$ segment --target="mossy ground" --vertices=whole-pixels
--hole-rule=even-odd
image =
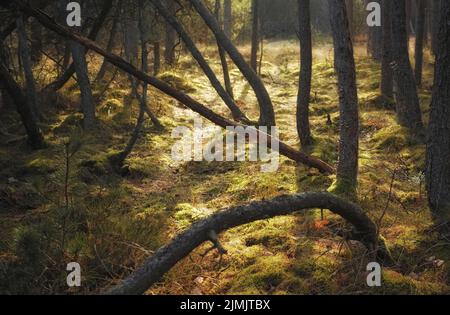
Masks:
[[[192,126],[194,115],[176,102],[150,88],[150,106],[160,118],[167,131],[160,132],[147,122],[143,133],[127,163],[129,170],[127,178],[114,174],[107,158],[123,148],[132,130],[137,114],[137,103],[129,100],[129,89],[126,76],[118,76],[117,81],[104,94],[99,106],[99,125],[93,134],[81,134],[76,91],[71,85],[61,93],[58,116],[48,118],[50,127],[45,129],[48,148],[37,152],[30,152],[24,143],[0,146],[0,278],[4,280],[0,292],[24,291],[45,293],[70,292],[64,287],[65,271],[63,261],[81,261],[85,274],[83,292],[98,291],[122,278],[154,251],[196,220],[222,208],[290,193],[327,190],[335,180],[282,157],[277,173],[263,174],[258,163],[215,163],[200,162],[176,163],[171,158],[171,130],[178,125]],[[379,289],[368,289],[365,281],[368,258],[360,244],[345,242],[326,228],[344,224],[337,217],[325,211],[322,223],[320,210],[258,222],[232,229],[220,237],[229,254],[221,258],[214,252],[202,257],[209,245],[202,246],[168,273],[162,282],[149,289],[148,294],[371,294],[415,294],[448,293],[450,278],[448,242],[439,239],[430,228],[432,224],[423,186],[424,146],[396,124],[394,112],[383,103],[378,94],[379,64],[366,56],[363,46],[355,47],[361,116],[360,173],[357,198],[370,217],[378,223],[396,262],[395,267],[385,269],[383,286]],[[331,44],[325,43],[314,49],[311,113],[311,122],[315,145],[308,150],[333,165],[337,160],[339,115]],[[299,148],[295,124],[295,109],[299,68],[297,44],[292,40],[266,43],[262,76],[272,97],[282,141]],[[229,116],[228,111],[191,58],[181,57],[178,68],[165,71],[160,78],[186,91],[220,114]],[[70,192],[77,218],[63,247],[59,242],[63,199],[64,141],[67,137],[80,138],[83,144],[71,162]],[[243,111],[256,121],[258,110],[255,97],[236,69],[231,67],[231,75],[236,99]],[[427,118],[432,80],[432,68],[428,53],[424,71],[424,87],[419,90],[423,112]],[[220,63],[213,47],[204,47],[204,51],[214,69],[220,74]],[[26,206],[19,203],[28,197],[19,195],[28,186],[34,202]],[[57,258],[62,247],[64,258],[51,265],[42,253]],[[11,133],[21,130],[10,121],[3,118]],[[16,190],[11,191],[11,179],[18,181]],[[437,267],[434,260],[444,260],[446,264]],[[244,54],[248,55],[248,47],[243,47]],[[98,95],[102,87],[95,85]],[[327,124],[329,114],[333,125]],[[29,263],[30,257],[39,264]],[[204,126],[212,126],[205,119]],[[45,104],[50,108],[56,104]]]

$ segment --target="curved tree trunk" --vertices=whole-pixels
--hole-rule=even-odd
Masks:
[[[255,71],[250,67],[236,47],[232,44],[230,40],[221,29],[216,20],[209,10],[201,0],[189,0],[196,10],[212,31],[220,44],[227,52],[233,61],[247,80],[255,93],[260,107],[260,125],[270,127],[276,125],[275,120],[275,116],[271,99],[262,81]]]
[[[116,38],[119,28],[119,24],[121,13],[122,5],[122,1],[118,1],[114,15],[112,24],[109,38],[106,49],[107,52],[112,52],[116,43]],[[102,64],[98,73],[96,77],[95,81],[102,81],[108,69],[108,64],[107,60],[103,60]]]
[[[227,60],[226,53],[222,47],[221,47],[219,42],[217,42],[218,50],[221,62],[224,80],[225,88],[227,92],[234,101],[234,94],[232,86],[230,77],[228,64]],[[215,14],[217,21],[220,21],[220,0],[216,0],[215,3]]]
[[[310,0],[298,0],[299,35],[301,60],[300,67],[299,88],[297,102],[297,113],[296,117],[297,121],[297,129],[302,147],[302,149],[312,144],[312,141],[309,118],[309,108],[311,88],[312,62],[312,45],[311,34],[310,11]]]
[[[183,27],[178,21],[175,16],[171,15],[169,11],[160,0],[149,0],[157,9],[166,21],[179,35],[201,68],[208,78],[211,84],[225,103],[230,110],[234,119],[238,121],[248,121],[248,120],[231,97],[226,91],[205,59]]]
[[[113,5],[113,0],[106,0],[103,5],[101,13],[99,15],[88,36],[88,39],[95,40],[97,36]],[[54,91],[57,91],[63,87],[67,82],[76,72],[74,61],[68,67],[66,71],[54,82],[45,87],[45,91],[46,90],[50,89]],[[86,54],[87,50],[83,50],[82,54]],[[68,44],[73,54],[72,48],[68,42]]]
[[[164,53],[165,63],[168,65],[173,65],[175,61],[176,36],[176,32],[173,28],[169,23],[166,23],[165,30],[165,49]],[[168,6],[168,9],[171,15],[175,16],[177,11],[177,5],[175,1],[173,0],[167,0],[166,2]]]
[[[17,8],[34,17],[43,25],[61,36],[67,39],[75,41],[83,45],[87,48],[101,55],[118,68],[153,86],[162,92],[172,97],[184,105],[222,128],[233,127],[242,125],[221,116],[217,114],[202,104],[157,78],[140,71],[117,55],[108,53],[91,40],[80,35],[71,32],[56,23],[48,16],[32,8],[21,1],[16,1],[15,4]],[[295,161],[317,169],[321,172],[327,174],[334,173],[334,168],[323,161],[319,159],[296,150],[282,142],[279,142],[279,153]],[[269,143],[271,142],[271,135],[266,135]],[[256,130],[257,134],[262,131]]]
[[[74,41],[70,41],[70,45],[71,49],[74,67],[76,73],[78,85],[80,90],[81,96],[81,107],[84,117],[83,123],[85,129],[91,129],[95,122],[95,116],[96,116],[94,100],[88,74],[88,69],[86,59],[85,48],[80,44]]]
[[[381,84],[380,82],[381,95],[388,99],[388,100],[393,99],[393,77],[392,70],[390,65],[393,60],[392,57],[392,46],[391,13],[391,0],[382,0],[382,31],[383,35],[382,42],[383,48],[382,46],[381,77]]]
[[[367,217],[359,206],[328,193],[305,193],[303,194],[276,197],[272,200],[252,203],[219,211],[211,216],[195,223],[187,230],[176,237],[167,245],[161,248],[140,267],[118,285],[106,293],[121,295],[143,294],[179,261],[184,258],[195,249],[205,242],[210,240],[220,250],[224,252],[217,239],[217,234],[232,228],[260,220],[264,220],[278,216],[288,215],[301,210],[312,209],[328,209],[334,213],[339,215],[354,226],[357,237],[371,252],[377,249],[377,229],[374,223]]]
[[[410,129],[415,134],[419,135],[423,129],[422,116],[419,104],[416,84],[410,61],[407,43],[406,20],[406,15],[405,0],[392,1],[392,35],[393,57],[394,64],[392,64],[394,79],[397,118],[400,125]]]
[[[425,29],[425,18],[426,4],[426,0],[417,0],[418,4],[417,8],[416,27],[415,55],[415,78],[417,86],[421,86],[422,82],[423,57],[423,52]]]
[[[355,66],[352,43],[348,26],[345,3],[340,0],[328,0],[330,11],[331,26],[333,35],[335,68],[338,79],[338,85],[340,104],[340,127],[339,158],[337,170],[337,177],[335,185],[336,192],[347,194],[354,196],[356,193],[358,169],[359,131],[359,116]]]
[[[19,52],[20,58],[24,72],[27,98],[27,101],[32,112],[38,121],[39,119],[39,113],[37,105],[37,97],[35,81],[32,69],[32,65],[30,52],[24,22],[23,13],[16,19],[18,37],[19,41]]]
[[[450,53],[450,26],[449,22],[450,12],[450,1],[441,1],[440,11],[441,13],[440,19],[439,38],[437,45],[437,49],[434,84],[429,127],[429,142],[427,150],[427,163],[426,178],[429,203],[437,223],[450,222]]]
[[[2,59],[0,61],[0,80],[4,88],[9,95],[12,99],[20,116],[28,137],[28,142],[33,149],[42,149],[45,145],[43,136],[37,124],[36,119],[27,101],[27,99],[20,87],[15,81],[4,64]]]

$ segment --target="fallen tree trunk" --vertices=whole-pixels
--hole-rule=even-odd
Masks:
[[[217,125],[223,128],[241,126],[242,124],[237,123],[219,115],[189,96],[171,86],[158,78],[151,76],[141,71],[120,57],[112,53],[108,53],[94,42],[78,34],[71,32],[59,25],[50,17],[41,11],[32,8],[20,0],[14,0],[12,3],[25,13],[35,18],[43,25],[63,37],[77,42],[89,49],[101,55],[118,68],[134,76],[138,79],[151,85],[167,95],[172,97],[185,106]],[[316,169],[325,174],[330,174],[334,173],[334,168],[325,162],[317,158],[298,151],[283,142],[279,142],[279,153],[295,161]],[[268,143],[271,144],[271,136],[267,135]]]
[[[334,213],[339,215],[354,226],[357,237],[367,248],[372,254],[377,248],[377,229],[375,225],[365,214],[359,206],[329,193],[304,193],[277,197],[268,201],[254,202],[247,205],[234,207],[220,211],[206,218],[195,223],[187,230],[176,237],[167,245],[158,250],[155,254],[146,260],[143,265],[118,285],[110,290],[106,294],[123,295],[142,294],[155,283],[178,262],[206,241],[212,241],[219,250],[224,251],[218,242],[216,235],[229,229],[256,221],[281,216],[288,215],[301,210],[314,209],[328,209]]]

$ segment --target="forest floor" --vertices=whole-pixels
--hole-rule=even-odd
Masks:
[[[127,77],[119,74],[106,92],[99,83],[93,86],[101,101],[99,107],[100,125],[92,135],[82,135],[79,128],[80,115],[75,113],[79,95],[73,81],[48,106],[57,106],[60,114],[49,117],[43,127],[49,144],[46,150],[31,152],[20,137],[11,137],[22,132],[12,113],[1,117],[4,132],[0,138],[0,292],[76,293],[98,291],[117,282],[178,233],[197,220],[223,208],[287,194],[309,191],[326,191],[335,179],[281,157],[279,170],[274,173],[260,173],[260,162],[198,162],[176,163],[171,158],[171,149],[176,140],[171,138],[171,130],[180,125],[192,127],[196,114],[150,88],[150,106],[161,119],[166,131],[158,131],[148,121],[141,138],[127,162],[129,173],[124,177],[113,173],[107,158],[123,148],[133,128],[137,114],[137,102],[130,99]],[[425,148],[396,123],[394,110],[379,99],[380,64],[366,56],[365,48],[356,44],[355,50],[361,123],[360,167],[358,202],[379,227],[395,260],[395,266],[383,269],[383,284],[379,289],[366,286],[366,268],[368,260],[360,243],[344,241],[327,228],[344,224],[339,218],[325,210],[323,221],[320,210],[257,222],[229,230],[219,238],[229,253],[221,258],[214,251],[202,257],[209,245],[205,244],[171,270],[161,282],[148,290],[148,294],[419,294],[450,293],[450,240],[439,239],[433,228],[425,193],[423,176]],[[328,42],[314,49],[311,113],[311,123],[315,144],[309,152],[332,164],[337,162],[339,115],[332,47]],[[297,43],[293,41],[274,41],[265,44],[262,76],[273,101],[281,139],[294,147],[299,147],[295,124],[295,114],[299,68]],[[183,90],[221,114],[229,116],[226,108],[192,59],[184,55],[178,62],[178,66],[161,74],[160,78]],[[236,69],[232,67],[231,74],[235,96],[243,111],[255,121],[258,116],[258,108],[252,91]],[[65,263],[79,261],[83,268],[83,285],[81,291],[69,291],[65,286]],[[422,110],[427,120],[431,97],[432,67],[427,56],[424,71],[424,83],[419,92]],[[82,143],[70,161],[69,180],[65,180],[64,142]],[[202,49],[216,71],[220,74],[220,63],[212,46]],[[69,204],[66,208],[64,190],[67,185]],[[328,113],[334,124],[326,124]],[[204,126],[213,128],[210,123],[203,119]],[[91,65],[100,61],[93,57]],[[240,47],[248,54],[249,47]]]

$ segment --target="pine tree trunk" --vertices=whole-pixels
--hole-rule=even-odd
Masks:
[[[331,28],[333,33],[335,69],[338,79],[338,85],[340,105],[340,127],[339,158],[337,172],[337,177],[335,187],[335,192],[355,196],[357,186],[358,164],[359,136],[359,118],[355,63],[353,53],[353,48],[349,30],[345,4],[342,0],[328,0],[330,11]]]
[[[440,15],[439,8],[441,0],[430,0],[431,10],[431,32],[432,50],[433,54],[437,55],[438,45],[439,22]],[[443,1],[447,1],[449,0],[445,0]]]
[[[257,61],[258,57],[259,41],[260,37],[259,32],[259,1],[257,0],[252,0],[251,4],[252,6],[252,30],[251,51],[251,58],[250,63],[252,68],[256,73],[258,68]]]
[[[425,20],[426,0],[417,0],[418,2],[417,10],[416,27],[416,32],[415,55],[415,78],[417,86],[421,86],[422,82],[423,57],[423,51],[425,28]]]
[[[34,149],[42,149],[45,145],[43,136],[38,126],[35,116],[32,111],[27,100],[27,98],[20,88],[20,86],[16,83],[6,67],[1,59],[0,61],[0,81],[5,89],[2,93],[5,91],[9,94],[15,105],[26,131],[29,145]]]
[[[224,80],[225,88],[227,92],[230,96],[233,100],[234,99],[234,95],[230,77],[229,73],[229,69],[226,54],[224,50],[217,41],[218,50],[221,62]],[[220,23],[220,0],[216,0],[215,3],[215,15],[218,22]]]
[[[153,56],[154,60],[153,65],[153,72],[154,76],[157,76],[159,74],[161,66],[161,46],[159,41],[155,41],[153,44]]]
[[[233,23],[232,6],[232,1],[230,0],[224,0],[224,31],[227,37],[231,40],[232,40],[232,27]]]
[[[309,108],[311,88],[312,64],[312,45],[311,34],[310,11],[310,0],[298,0],[299,35],[300,43],[300,51],[301,57],[298,98],[297,101],[297,129],[302,147],[302,149],[312,144],[312,140],[309,119]]]
[[[354,1],[352,0],[345,0],[346,2],[347,15],[349,20],[349,30],[352,38],[353,40],[354,32],[353,26],[354,16]]]
[[[119,23],[121,10],[121,6],[122,2],[120,1],[119,1],[116,8],[110,33],[109,39],[107,45],[107,49],[106,47],[107,52],[111,53],[114,49],[117,39],[116,37],[119,29]],[[108,70],[109,63],[104,59],[100,69],[97,75],[95,81],[99,81],[103,80]]]
[[[168,65],[173,65],[175,61],[176,36],[176,32],[173,28],[169,23],[166,23],[165,30],[165,50],[164,54],[165,62]],[[174,0],[168,0],[167,3],[168,8],[170,13],[175,16],[177,11],[177,6]]]
[[[91,129],[95,122],[95,107],[89,78],[88,73],[88,69],[86,61],[85,48],[81,45],[76,42],[70,41],[72,56],[78,84],[80,89],[81,95],[81,107],[84,117],[84,121],[83,121],[85,129]]]
[[[215,35],[216,39],[222,47],[226,50],[230,57],[239,69],[249,83],[256,95],[260,109],[260,115],[259,124],[262,126],[266,126],[270,127],[276,125],[272,101],[261,79],[254,70],[250,67],[236,47],[232,44],[230,40],[221,29],[216,20],[209,10],[201,0],[190,0],[190,2]]]
[[[433,213],[438,223],[450,222],[450,53],[450,25],[449,21],[450,13],[450,1],[442,1],[439,10],[440,14],[439,33],[439,40],[437,43],[437,49],[434,84],[429,127],[429,141],[427,151],[427,165],[426,178],[429,203]]]
[[[226,91],[207,62],[204,58],[201,53],[183,27],[178,21],[175,16],[171,15],[168,10],[160,0],[149,0],[157,9],[166,21],[178,34],[183,41],[190,52],[208,78],[211,84],[230,110],[235,120],[239,121],[246,120],[245,116],[228,93]]]
[[[393,99],[393,77],[392,70],[390,64],[393,61],[392,56],[392,51],[391,10],[391,0],[382,0],[382,31],[383,35],[382,62],[381,87],[381,95],[388,99]]]
[[[392,2],[392,36],[393,58],[394,62],[392,65],[394,80],[396,107],[397,118],[400,125],[410,129],[410,131],[417,135],[421,134],[423,127],[421,110],[420,109],[417,88],[409,57],[407,42],[405,6],[405,0],[397,0]]]
[[[29,47],[25,28],[24,23],[23,15],[20,15],[16,21],[17,25],[17,29],[19,41],[19,52],[20,58],[24,72],[25,78],[27,101],[32,112],[36,119],[39,119],[39,114],[37,104],[37,97],[35,81],[32,69],[32,65]]]

